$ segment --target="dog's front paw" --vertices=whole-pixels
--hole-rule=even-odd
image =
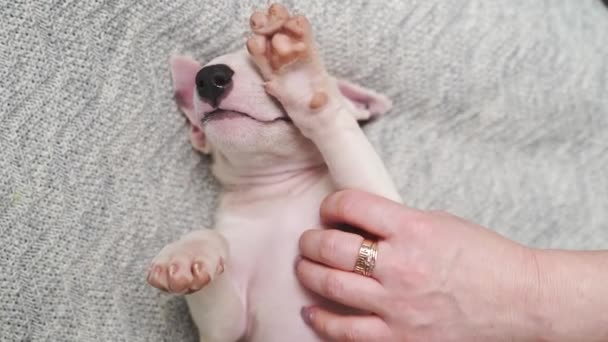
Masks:
[[[266,81],[266,91],[278,99],[296,125],[302,129],[311,119],[312,115],[321,111],[330,105],[333,100],[340,100],[338,88],[334,80],[329,77],[314,43],[311,26],[307,18],[301,15],[291,16],[285,7],[274,3],[266,12],[255,12],[250,19],[252,35],[247,42],[247,48],[252,58]]]
[[[164,247],[154,259],[149,267],[147,280],[149,284],[161,290],[177,294],[192,293],[201,289],[215,277],[223,273],[227,250],[225,240],[210,231],[196,231],[185,236],[181,239]]]

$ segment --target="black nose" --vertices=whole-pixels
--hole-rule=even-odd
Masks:
[[[228,66],[224,64],[217,64],[204,67],[197,73],[195,82],[197,87],[197,92],[201,99],[209,101],[216,108],[219,102],[219,101],[232,84],[232,78],[234,71]]]

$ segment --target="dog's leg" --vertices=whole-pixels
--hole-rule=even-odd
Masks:
[[[151,263],[147,281],[153,286],[167,292],[178,294],[185,294],[194,320],[199,330],[201,342],[217,342],[236,341],[243,335],[246,325],[245,320],[244,307],[231,279],[225,269],[225,261],[229,260],[228,245],[224,237],[214,230],[203,229],[187,234],[179,240],[164,247]]]
[[[253,14],[250,21],[253,34],[247,43],[248,50],[266,81],[266,90],[281,102],[289,116],[304,135],[313,141],[324,157],[336,186],[340,189],[353,188],[371,192],[401,202],[400,196],[382,161],[358,124],[356,117],[360,116],[341,94],[335,81],[328,74],[314,45],[311,28],[307,19],[302,16],[291,16],[283,6],[274,4],[270,7],[267,13],[257,12]]]

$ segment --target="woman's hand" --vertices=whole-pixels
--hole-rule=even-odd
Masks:
[[[335,341],[520,341],[560,338],[551,320],[562,310],[549,309],[559,303],[559,292],[544,291],[548,274],[542,274],[539,262],[540,252],[510,241],[491,231],[446,213],[419,211],[373,195],[356,191],[343,191],[328,197],[321,206],[322,220],[327,227],[345,223],[377,236],[378,242],[377,260],[371,278],[352,272],[364,237],[334,229],[316,229],[305,232],[299,241],[303,259],[297,263],[297,275],[303,285],[318,294],[337,302],[370,313],[356,316],[344,316],[319,307],[302,308],[303,317],[321,337]],[[543,254],[542,259],[554,260]]]

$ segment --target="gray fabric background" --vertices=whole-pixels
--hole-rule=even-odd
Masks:
[[[244,45],[249,12],[264,1],[155,0],[43,1],[3,1],[0,6],[0,341],[194,341],[194,331],[182,299],[162,295],[145,284],[144,268],[161,247],[186,231],[210,224],[217,186],[208,175],[207,161],[189,148],[184,121],[173,102],[167,60],[172,52],[189,52],[204,61]],[[534,246],[558,248],[608,248],[608,10],[597,0],[415,0],[327,2],[287,1],[288,5],[310,15],[330,68],[335,74],[387,93],[397,105],[386,117],[366,128],[373,143],[377,146],[408,203],[421,208],[446,209],[490,227],[514,239]]]

